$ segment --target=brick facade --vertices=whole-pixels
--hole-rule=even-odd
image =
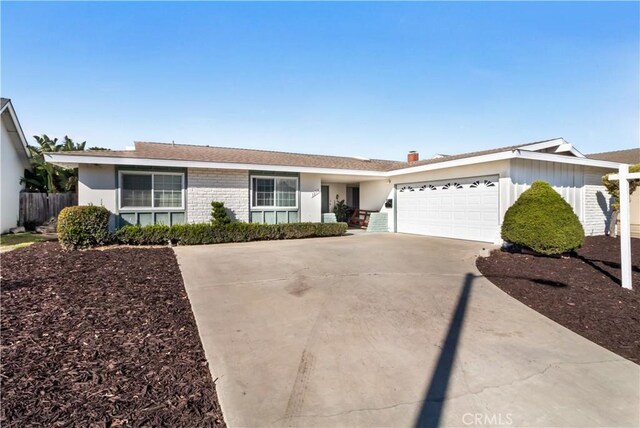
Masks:
[[[242,170],[229,170],[211,169],[189,168],[187,180],[187,218],[189,223],[205,223],[211,220],[211,201],[218,201],[223,202],[232,218],[245,222],[249,221],[249,181],[248,171]]]

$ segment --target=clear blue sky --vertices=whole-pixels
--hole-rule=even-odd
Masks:
[[[640,146],[640,3],[114,3],[2,3],[2,96],[12,98],[26,134],[67,135],[90,144],[120,149],[136,140],[160,141],[397,159],[404,159],[408,150],[419,150],[423,157],[438,153],[457,153],[562,136],[585,152],[605,151]]]

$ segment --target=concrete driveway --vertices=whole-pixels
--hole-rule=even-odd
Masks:
[[[473,261],[484,244],[397,234],[360,234],[349,237],[175,248],[212,374],[217,380],[218,392],[225,418],[229,426],[553,426],[640,426],[640,367],[567,330],[515,300],[480,276]]]

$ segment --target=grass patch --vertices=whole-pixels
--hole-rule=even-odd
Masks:
[[[37,242],[41,242],[55,240],[55,237],[43,236],[45,235],[29,232],[25,233],[15,234],[10,234],[0,235],[0,247],[5,248],[19,248],[27,246]]]

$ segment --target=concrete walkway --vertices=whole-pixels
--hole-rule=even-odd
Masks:
[[[211,370],[216,381],[226,422],[231,426],[559,426],[640,426],[640,367],[567,330],[505,294],[478,274],[473,260],[483,244],[396,234],[360,234],[349,237],[208,246],[178,247],[176,251]]]

